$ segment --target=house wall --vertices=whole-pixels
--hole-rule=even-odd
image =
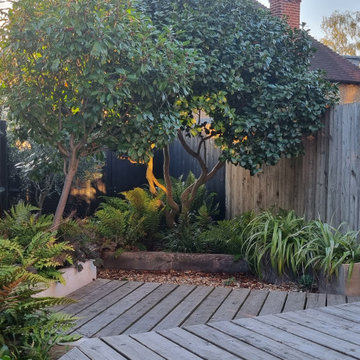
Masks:
[[[340,86],[339,84],[340,100],[340,104],[347,104],[356,102],[360,102],[360,85],[345,84],[341,84]]]
[[[304,214],[308,218],[320,218],[335,225],[346,222],[354,229],[360,229],[360,126],[360,103],[339,105],[328,112],[324,120],[325,127],[315,135],[304,140],[305,155],[292,159],[282,159],[277,165],[266,167],[262,173],[251,177],[249,171],[232,165],[226,165],[226,214],[229,219],[248,210],[258,210],[275,206],[290,210],[294,210],[300,215]]]

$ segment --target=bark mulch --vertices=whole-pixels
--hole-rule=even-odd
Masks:
[[[106,279],[129,281],[151,282],[181,284],[223,287],[261,289],[269,290],[292,291],[300,291],[304,290],[297,284],[291,282],[274,285],[261,281],[252,275],[240,273],[235,273],[231,274],[225,273],[210,273],[190,271],[179,272],[177,271],[149,271],[127,270],[103,269],[98,269],[98,277]]]

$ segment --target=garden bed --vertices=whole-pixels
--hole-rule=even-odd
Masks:
[[[302,291],[303,289],[297,284],[289,282],[278,284],[271,284],[260,280],[251,274],[237,273],[211,273],[191,271],[176,271],[172,270],[168,271],[148,271],[130,270],[108,269],[99,269],[97,277],[114,280],[131,281],[147,282],[168,283],[182,285],[186,284],[187,285],[225,287],[240,288],[259,289],[285,291]]]

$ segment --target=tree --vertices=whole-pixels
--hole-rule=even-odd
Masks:
[[[211,179],[226,162],[249,169],[252,175],[260,171],[263,165],[274,165],[284,156],[289,157],[298,156],[302,151],[302,138],[321,128],[321,116],[329,105],[333,104],[336,98],[336,88],[324,79],[319,71],[310,71],[309,66],[312,53],[311,40],[306,31],[289,28],[284,20],[272,16],[269,11],[258,8],[253,2],[244,0],[220,0],[210,2],[206,0],[143,0],[139,6],[161,28],[164,24],[173,28],[179,41],[196,50],[203,61],[195,69],[196,73],[189,96],[178,100],[182,126],[177,135],[185,150],[196,159],[201,169],[201,175],[183,192],[180,205],[173,200],[169,169],[170,156],[168,147],[164,147],[164,176],[166,187],[167,201],[171,209],[169,223],[173,223],[179,211],[186,215],[199,187]],[[215,167],[209,170],[204,153],[206,145],[211,139],[220,150],[221,154]],[[191,148],[186,138],[195,136],[199,139],[197,148]],[[213,119],[210,123],[199,116],[203,111]]]
[[[348,55],[355,56],[360,54],[360,11],[352,12],[346,11],[342,13],[337,10],[328,17],[324,17],[321,26],[322,29],[325,33],[325,37],[320,40],[322,42],[340,55]]]
[[[55,194],[60,195],[64,180],[63,161],[61,154],[53,147],[39,144],[30,139],[22,143],[10,132],[7,135],[10,165],[9,177],[12,182],[19,183],[19,195],[20,199],[25,201],[28,197],[34,201],[39,210],[39,215],[41,215],[45,201],[50,196]],[[100,172],[103,166],[103,162],[94,157],[82,158],[80,160],[76,175],[73,180],[73,183],[77,182],[81,184],[88,180],[93,180],[95,175]]]
[[[38,143],[56,147],[64,159],[66,176],[54,219],[54,230],[60,224],[73,179],[76,173],[80,158],[89,156],[97,152],[106,144],[115,144],[119,150],[134,159],[147,158],[152,151],[151,144],[156,143],[163,146],[172,138],[179,125],[173,103],[178,95],[186,92],[187,79],[191,69],[191,55],[189,51],[185,52],[169,30],[153,27],[150,20],[132,8],[131,0],[20,0],[12,2],[12,9],[2,12],[0,35],[1,46],[0,69],[4,98],[9,111],[10,125],[22,139],[30,137]]]

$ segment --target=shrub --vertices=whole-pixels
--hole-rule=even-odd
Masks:
[[[201,207],[205,205],[209,213],[209,216],[214,217],[218,214],[218,210],[219,204],[215,202],[216,193],[208,193],[205,183],[199,187],[196,193],[195,199],[193,201],[190,208],[189,212],[193,214],[198,213]],[[190,171],[184,180],[182,175],[178,178],[171,178],[173,197],[174,201],[178,204],[181,204],[181,196],[188,187],[195,182],[196,179],[194,174]]]
[[[52,224],[53,216],[51,215],[44,215],[38,216],[39,208],[20,202],[11,208],[9,212],[5,212],[5,217],[0,220],[0,236],[15,240],[22,245],[26,246],[37,233],[40,232],[48,231]]]
[[[242,234],[243,242],[243,252],[246,259],[253,270],[261,277],[262,275],[262,266],[269,262],[280,277],[286,271],[290,270],[295,274],[302,274],[307,265],[308,257],[307,251],[303,251],[306,247],[309,240],[309,226],[303,217],[298,217],[293,210],[288,212],[281,210],[267,210],[256,216],[253,216],[245,227]]]
[[[80,262],[84,262],[90,259],[94,260],[94,264],[98,266],[102,264],[99,249],[100,245],[96,233],[96,229],[93,223],[86,219],[66,219],[61,224],[57,232],[57,236],[60,241],[71,244],[73,250],[71,254],[71,258],[74,265],[80,272],[82,269]]]
[[[105,241],[102,247],[115,249],[120,248],[142,247],[146,246],[149,250],[154,246],[154,242],[158,240],[158,233],[163,211],[163,204],[159,197],[154,197],[145,190],[140,188],[136,188],[122,193],[125,199],[110,197],[104,197],[104,201],[96,212],[93,223],[95,228],[100,236]]]
[[[216,253],[231,254],[237,257],[241,256],[242,250],[242,239],[241,235],[242,227],[241,221],[239,221],[239,217],[231,220],[225,220],[219,221],[215,224],[209,227],[210,228],[203,232],[199,236],[199,242],[200,252],[209,253]]]
[[[312,265],[316,269],[322,271],[327,277],[331,277],[333,274],[338,275],[338,271],[341,264],[349,264],[349,275],[350,277],[353,269],[354,263],[360,261],[359,231],[345,231],[344,228],[345,224],[342,224],[337,228],[325,223],[325,224],[319,220],[315,220],[310,222],[311,241],[303,247],[302,252],[308,256],[308,266]]]
[[[59,341],[74,340],[63,333],[74,325],[74,318],[66,314],[50,312],[49,307],[72,303],[72,300],[64,298],[42,297],[33,297],[49,284],[50,280],[33,269],[53,269],[58,263],[57,258],[63,251],[62,246],[56,246],[51,238],[46,246],[45,240],[49,240],[49,234],[40,233],[30,243],[26,249],[18,243],[5,239],[0,239],[0,348],[6,358],[15,360],[36,359],[42,360],[49,359],[49,350]]]
[[[9,212],[5,213],[4,219],[0,219],[0,236],[22,247],[26,257],[31,256],[35,256],[37,260],[33,266],[37,273],[52,280],[56,280],[63,282],[62,274],[56,269],[66,262],[73,263],[71,255],[73,248],[67,241],[60,242],[55,239],[56,233],[52,233],[49,229],[52,224],[52,215],[40,215],[36,214],[37,208],[30,205],[20,202],[12,208]],[[2,261],[7,261],[6,255]]]

